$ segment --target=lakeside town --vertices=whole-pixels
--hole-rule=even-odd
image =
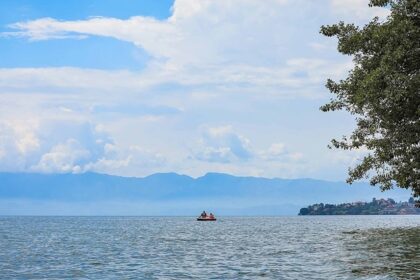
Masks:
[[[385,199],[379,199],[373,198],[372,202],[357,202],[337,204],[326,204],[322,203],[311,205],[307,207],[300,209],[299,215],[420,215],[420,208],[415,208],[415,200],[411,197],[408,201],[402,202],[397,202],[391,198]]]

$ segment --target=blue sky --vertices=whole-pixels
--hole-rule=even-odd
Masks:
[[[56,67],[63,66],[86,67],[106,69],[139,69],[143,67],[148,56],[145,52],[129,43],[106,38],[92,37],[83,40],[65,40],[28,42],[25,37],[19,40],[2,40],[0,47],[0,67]],[[4,32],[8,30],[7,25],[15,22],[32,20],[48,17],[64,20],[73,20],[84,19],[95,16],[125,18],[137,15],[149,16],[160,19],[169,17],[172,1],[163,0],[159,1],[148,0],[136,1],[131,0],[115,1],[105,0],[101,1],[83,0],[70,1],[64,4],[59,1],[17,1],[7,0],[1,2],[0,19],[0,30]]]
[[[323,86],[327,78],[341,79],[352,66],[351,58],[337,54],[334,39],[321,37],[319,26],[343,20],[363,24],[374,16],[385,17],[389,10],[367,7],[368,0],[324,0],[315,2],[306,0],[241,0],[111,1],[8,1],[0,2],[0,171],[61,173],[93,171],[121,175],[142,176],[157,172],[176,172],[196,176],[209,172],[225,172],[230,174],[289,178],[306,177],[335,180],[344,180],[348,166],[354,164],[366,151],[345,152],[327,150],[330,138],[338,137],[351,131],[354,125],[352,118],[344,113],[321,113],[318,108],[332,97]]]

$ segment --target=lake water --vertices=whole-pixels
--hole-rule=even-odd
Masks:
[[[216,222],[198,222],[192,217],[0,217],[0,279],[7,279],[420,279],[420,216],[307,216],[303,217],[222,217]]]

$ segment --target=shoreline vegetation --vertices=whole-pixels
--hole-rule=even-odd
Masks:
[[[337,204],[326,204],[322,203],[314,204],[304,208],[300,209],[299,215],[420,215],[420,208],[415,208],[415,202],[414,198],[410,198],[407,202],[396,202],[392,198],[384,199],[377,199],[373,198],[372,202],[357,202]]]

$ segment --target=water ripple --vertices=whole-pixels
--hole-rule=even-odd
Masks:
[[[333,216],[329,217],[296,217],[222,218],[216,223],[201,223],[187,217],[172,218],[144,217],[0,217],[0,279],[7,279],[420,279],[420,216]]]

